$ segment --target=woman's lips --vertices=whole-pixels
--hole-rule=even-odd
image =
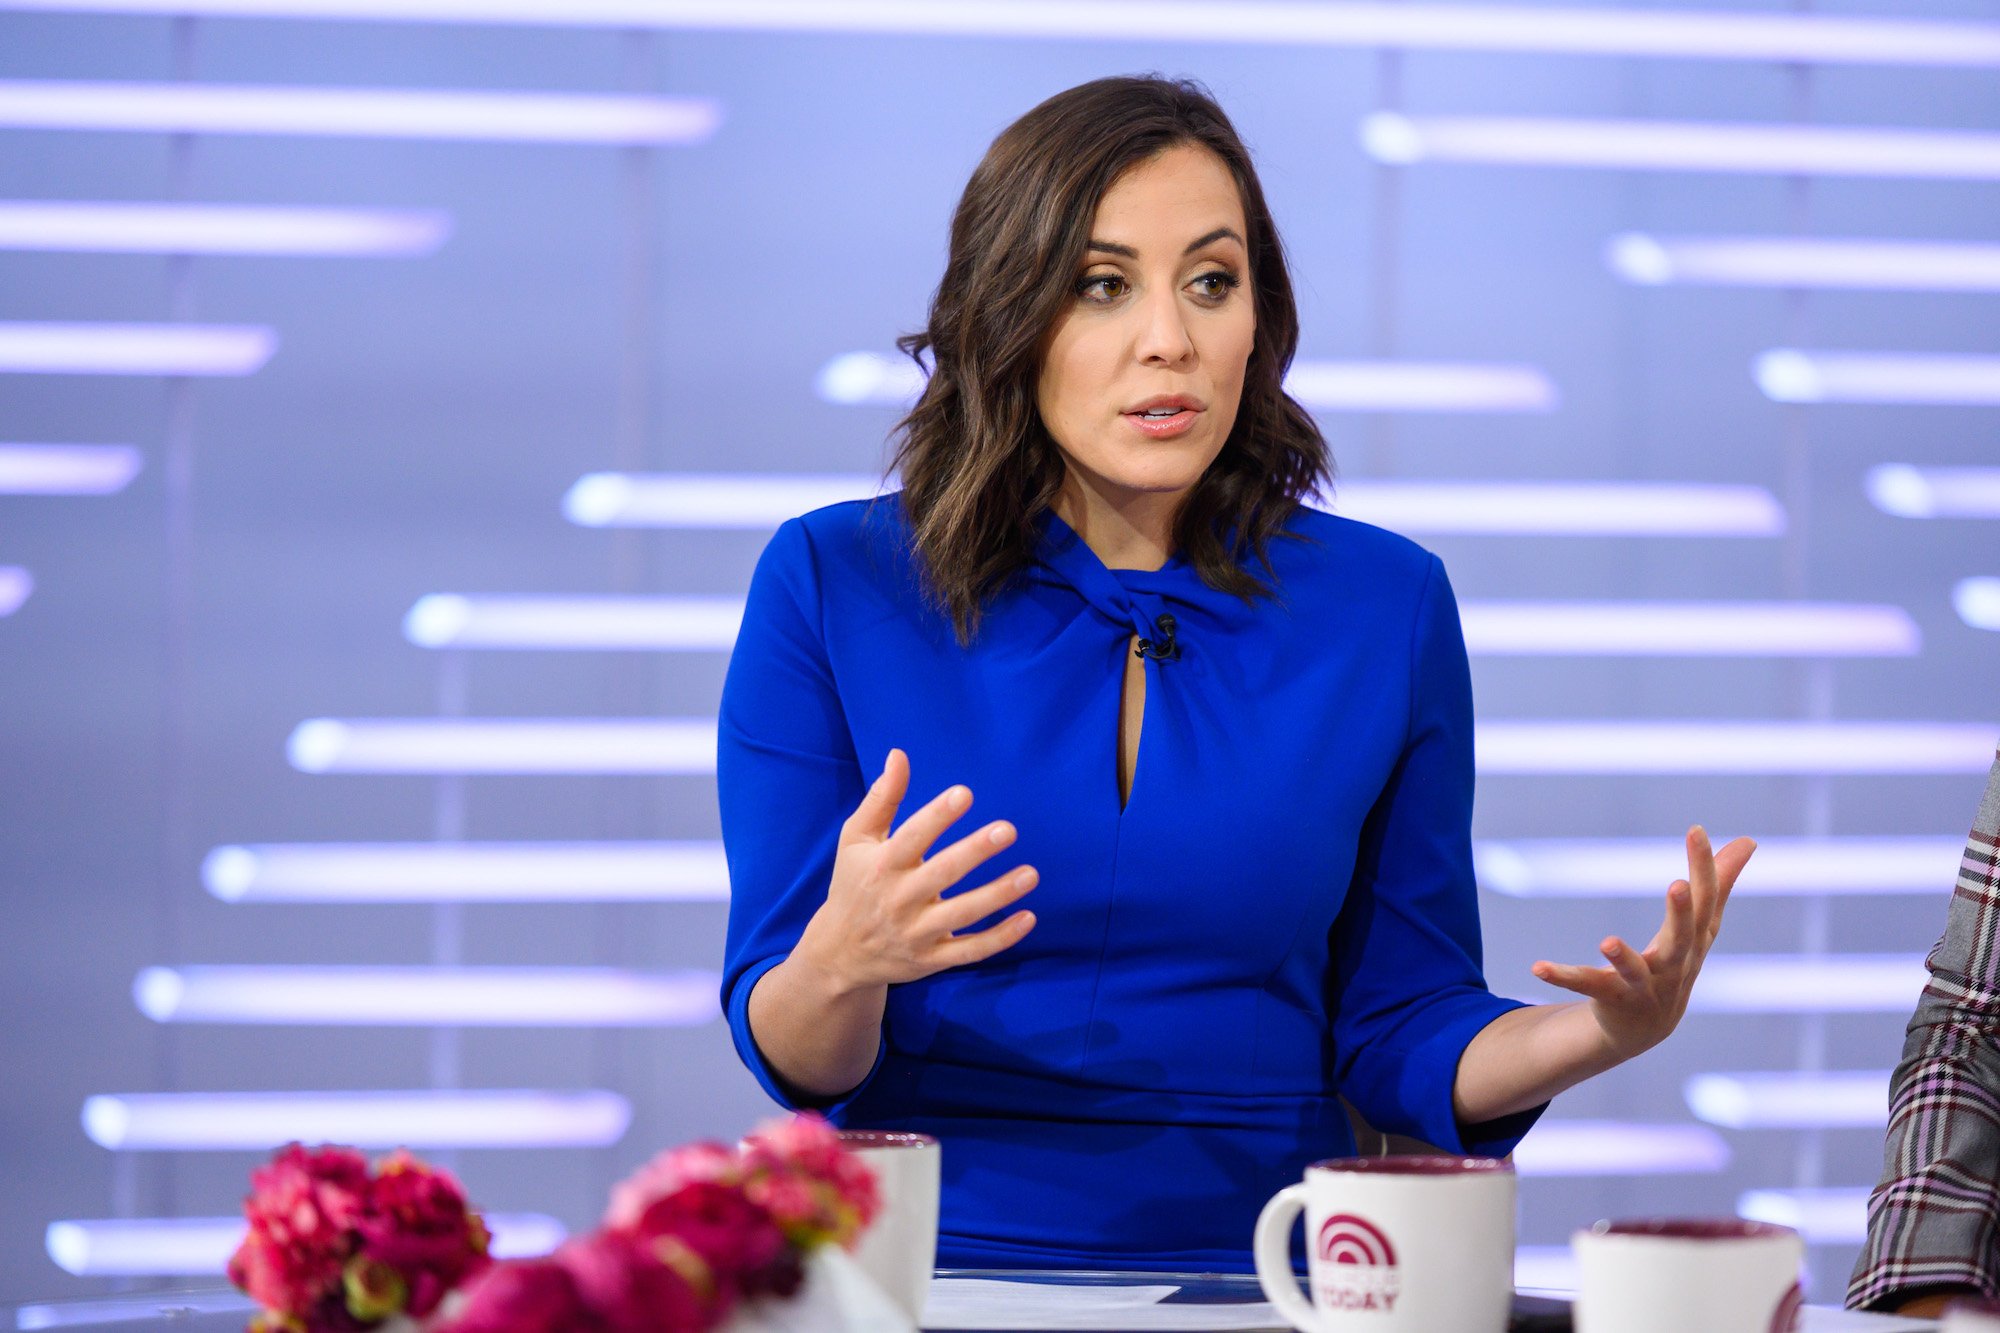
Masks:
[[[1169,439],[1182,435],[1191,429],[1198,415],[1194,409],[1182,408],[1171,415],[1151,416],[1141,413],[1124,413],[1124,418],[1143,434],[1154,439]]]

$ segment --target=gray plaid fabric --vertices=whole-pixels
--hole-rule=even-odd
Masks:
[[[1943,937],[1925,960],[1931,975],[1907,1030],[1902,1056],[1892,1079],[1884,1177],[1870,1195],[1868,1238],[1850,1282],[1846,1304],[1859,1309],[1893,1304],[1901,1294],[1925,1287],[1966,1286],[2000,1298],[2000,1062],[2000,759],[1996,759],[1964,856]]]

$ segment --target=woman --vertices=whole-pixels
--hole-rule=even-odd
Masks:
[[[1469,833],[1473,780],[1469,678],[1455,606],[1439,561],[1405,539],[1298,504],[1329,465],[1318,429],[1281,388],[1298,329],[1283,253],[1246,151],[1219,108],[1192,84],[1117,77],[1053,96],[998,137],[963,194],[927,332],[902,342],[934,362],[925,393],[901,427],[899,495],[825,508],[784,524],[758,564],[722,700],[718,777],[733,896],[722,994],[739,1052],[772,1096],[854,1125],[927,1131],[943,1140],[942,1264],[1245,1270],[1256,1209],[1309,1161],[1352,1151],[1342,1094],[1375,1126],[1464,1153],[1507,1153],[1553,1094],[1654,1044],[1672,1030],[1750,842],[1715,855],[1690,831],[1688,880],[1668,889],[1665,926],[1645,952],[1606,940],[1607,968],[1536,964],[1535,974],[1588,998],[1530,1007],[1490,995],[1482,980]],[[961,829],[975,792],[992,821]]]

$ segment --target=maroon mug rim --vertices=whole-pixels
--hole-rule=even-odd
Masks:
[[[1393,1154],[1381,1156],[1325,1159],[1311,1163],[1306,1169],[1349,1174],[1374,1174],[1431,1177],[1447,1177],[1513,1172],[1511,1162],[1496,1158],[1423,1154]]]
[[[1794,1229],[1779,1224],[1734,1217],[1671,1217],[1667,1218],[1630,1218],[1601,1220],[1587,1230],[1594,1235],[1685,1241],[1725,1241],[1790,1237],[1799,1235]]]
[[[838,1137],[844,1145],[850,1148],[861,1148],[936,1147],[939,1141],[933,1136],[916,1132],[858,1129],[843,1129],[838,1131]]]

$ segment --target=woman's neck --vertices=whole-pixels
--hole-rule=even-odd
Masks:
[[[1166,565],[1173,548],[1173,520],[1183,495],[1142,493],[1123,505],[1113,505],[1084,486],[1078,485],[1072,475],[1058,495],[1052,507],[1107,568],[1154,571]]]

